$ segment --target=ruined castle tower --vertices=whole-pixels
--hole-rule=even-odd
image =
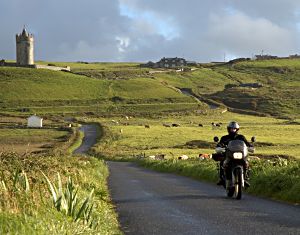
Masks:
[[[34,38],[32,34],[27,33],[27,32],[24,26],[22,33],[16,35],[16,61],[18,65],[33,65],[34,63]]]

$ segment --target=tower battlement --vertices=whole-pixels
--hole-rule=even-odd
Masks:
[[[26,41],[30,41],[32,40],[33,42],[34,38],[33,34],[29,34],[26,30],[25,27],[22,32],[23,33],[17,34],[16,35],[16,42]]]

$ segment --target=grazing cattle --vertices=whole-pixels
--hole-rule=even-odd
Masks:
[[[165,154],[157,154],[156,156],[155,154],[155,159],[158,160],[164,160],[165,156]]]
[[[129,120],[129,117],[127,116],[125,116],[126,120]]]
[[[122,134],[123,133],[123,129],[120,129],[120,133]]]
[[[112,120],[110,121],[116,124],[119,124],[119,122],[115,120]]]
[[[216,123],[212,122],[211,125],[212,125],[212,129],[218,128],[221,127],[221,123]]]
[[[172,127],[179,127],[181,125],[179,124],[174,123],[173,122]]]
[[[200,153],[199,155],[199,159],[202,160],[207,159],[211,159],[212,155],[211,154],[207,154],[203,153],[205,154]]]
[[[154,160],[164,160],[165,156],[165,154],[158,154],[156,155],[151,155],[147,158]]]
[[[135,157],[139,159],[142,159],[146,157],[145,153],[140,153],[142,154],[134,155],[132,156]]]
[[[187,160],[189,157],[187,155],[183,155],[179,157],[178,156],[178,160]]]
[[[169,124],[165,124],[164,122],[163,126],[166,127],[171,127],[171,125]]]
[[[145,128],[150,128],[150,125],[145,125]]]
[[[198,124],[199,127],[203,127],[203,124]]]

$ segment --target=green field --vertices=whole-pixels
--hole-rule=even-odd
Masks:
[[[22,154],[22,153],[41,152],[46,152],[50,150],[59,149],[63,148],[63,144],[70,136],[69,132],[52,129],[1,129],[0,136],[0,152],[14,152]]]
[[[14,152],[20,154],[28,154],[32,153],[39,154],[54,154],[65,153],[70,146],[75,140],[78,132],[76,128],[76,124],[73,123],[73,129],[67,126],[71,123],[60,116],[55,116],[55,117],[48,115],[43,121],[43,128],[27,128],[27,117],[29,116],[22,114],[24,115],[14,116],[0,115],[0,152]]]
[[[300,137],[300,125],[287,123],[286,120],[282,120],[268,117],[259,117],[229,113],[205,116],[204,115],[194,116],[164,117],[152,119],[146,118],[134,118],[128,121],[121,117],[116,117],[112,120],[120,120],[120,124],[115,124],[109,119],[93,119],[93,121],[98,121],[103,127],[106,136],[94,149],[94,151],[108,157],[113,157],[118,156],[122,157],[140,155],[144,152],[147,156],[158,154],[164,154],[169,158],[177,158],[184,154],[192,157],[196,157],[201,153],[213,153],[214,149],[213,136],[221,136],[226,134],[226,125],[231,120],[235,120],[239,122],[241,126],[240,133],[244,134],[249,141],[252,136],[256,136],[257,140],[256,147],[256,155],[281,156],[281,155],[300,159],[300,145],[299,141]],[[222,128],[212,128],[211,122],[219,123],[223,123]],[[172,123],[180,124],[180,127],[164,127],[163,124],[174,124]],[[150,128],[144,127],[149,124]],[[201,123],[203,127],[197,125]]]

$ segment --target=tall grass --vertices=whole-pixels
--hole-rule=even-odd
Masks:
[[[249,192],[257,195],[261,195],[269,197],[276,199],[287,201],[300,204],[300,161],[296,161],[292,160],[286,161],[286,164],[280,164],[280,161],[277,160],[270,163],[269,161],[261,161],[253,163],[252,172],[252,177],[251,181],[253,186],[249,188]]]
[[[7,154],[0,154],[0,233],[3,234],[107,234],[120,234],[118,223],[110,202],[106,181],[108,174],[108,170],[103,161],[90,157],[66,157],[23,155]],[[44,176],[40,172],[44,172]]]

